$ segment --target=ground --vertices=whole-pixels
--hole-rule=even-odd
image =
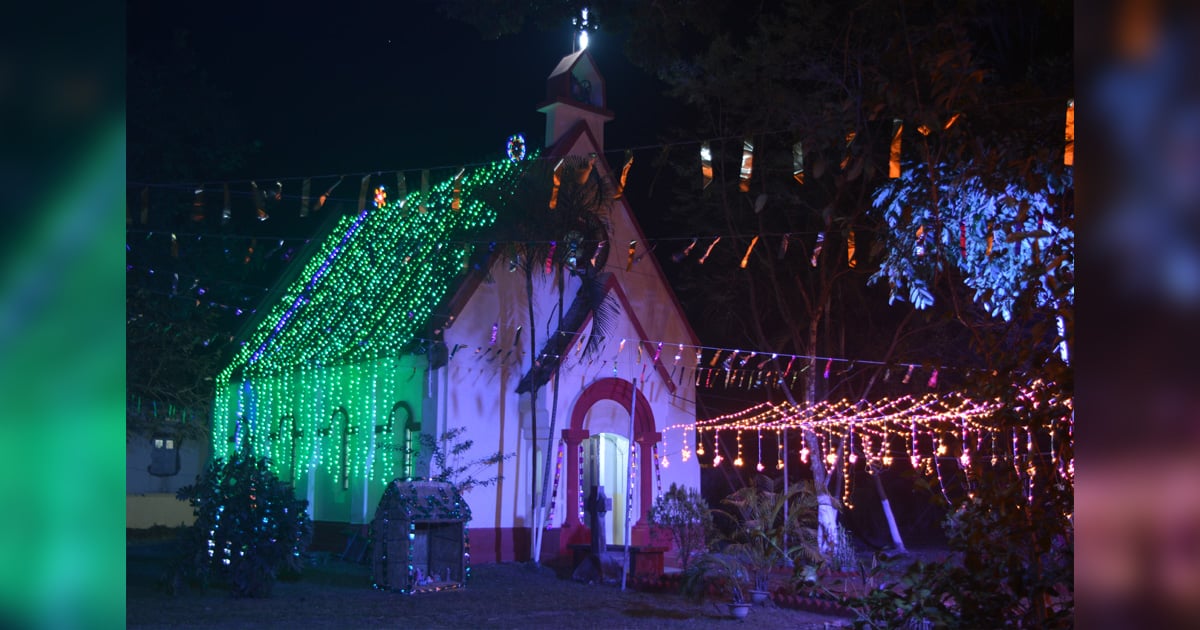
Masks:
[[[219,589],[187,589],[177,596],[168,594],[162,581],[170,542],[130,539],[127,549],[127,628],[335,628],[342,629],[395,627],[432,628],[645,628],[732,629],[748,622],[760,627],[810,629],[849,627],[849,619],[780,608],[770,604],[755,607],[745,622],[732,619],[711,600],[696,603],[674,593],[644,593],[612,586],[579,584],[549,569],[534,570],[523,564],[506,563],[474,566],[467,588],[448,592],[408,595],[372,590],[369,567],[333,559],[321,565],[306,567],[300,580],[278,582],[270,599],[235,599]]]

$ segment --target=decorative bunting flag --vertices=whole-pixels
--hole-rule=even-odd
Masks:
[[[591,259],[590,263],[592,267],[596,267],[597,263],[602,251],[606,248],[607,244],[607,239],[599,243],[596,250]]]
[[[428,209],[427,203],[429,194],[429,183],[430,173],[429,169],[424,169],[421,171],[420,194],[420,203],[418,209],[419,213],[423,214],[427,213]]]
[[[1066,114],[1065,140],[1064,165],[1073,165],[1074,149],[1074,99],[1069,99]]]
[[[991,256],[994,244],[994,230],[993,226],[989,224],[986,239],[986,247],[985,256]]]
[[[847,250],[848,268],[856,268],[855,252],[856,250],[855,234],[853,230],[849,230],[847,237]]]
[[[924,238],[924,226],[919,226],[916,233],[916,243],[915,252],[918,257],[923,257],[925,254],[925,247],[923,242]]]
[[[230,189],[228,183],[224,183],[223,186],[223,203],[221,224],[223,225],[227,224],[231,217]]]
[[[903,123],[901,119],[894,119],[890,152],[889,169],[889,178],[895,179],[900,177],[901,173],[900,158],[901,160],[901,140],[903,128]]]
[[[564,163],[564,159],[560,159],[554,168],[552,174],[552,191],[548,206],[552,210],[556,208],[558,195],[561,182],[561,178],[560,174]]]
[[[752,241],[745,253],[745,254],[740,264],[740,268],[746,268],[748,264],[748,261],[752,251],[756,245],[759,239],[757,234],[752,240]]]
[[[171,243],[170,248],[171,258],[179,258],[179,248],[178,241],[177,237],[175,233],[171,233],[170,236]]]
[[[462,187],[461,182],[465,173],[465,167],[462,167],[452,180],[452,194],[451,209],[455,211],[461,210],[461,197]]]
[[[716,244],[721,240],[721,236],[717,236],[714,240],[707,248],[704,255],[699,259],[698,263],[703,265],[711,253]]]
[[[282,196],[283,186],[281,182],[277,180],[274,195],[274,199],[277,203],[282,201]]]
[[[688,256],[697,243],[698,238],[693,238],[690,244],[683,249],[683,250],[672,255],[672,260],[677,263],[681,261]]]
[[[402,208],[406,203],[408,194],[406,177],[403,171],[397,171],[397,199]]]
[[[252,195],[256,211],[256,218],[260,221],[266,221],[269,217],[265,210],[265,199],[264,194],[259,188],[255,181],[251,181]]]
[[[789,245],[790,235],[786,234],[782,236],[778,257],[779,260],[783,260],[785,257],[788,250]]]
[[[967,227],[964,221],[960,221],[960,246],[962,258],[965,260],[967,257]]]
[[[910,381],[915,367],[915,365],[909,365],[904,377],[903,376],[902,383],[907,385]]]
[[[625,153],[625,162],[621,172],[617,189],[614,199],[619,199],[623,196],[623,192],[626,184],[627,178],[633,162],[633,154],[632,150],[627,149]]]
[[[631,271],[634,261],[634,257],[636,249],[637,241],[635,240],[630,240],[628,248],[628,254],[626,272]]]
[[[202,184],[194,190],[193,207],[191,218],[193,222],[202,222],[205,218],[204,186]]]
[[[957,122],[961,115],[961,113],[954,113],[948,121],[944,124],[943,129],[947,130]]]
[[[304,178],[302,185],[301,195],[300,216],[303,218],[308,216],[310,208],[311,178]]]
[[[553,267],[553,262],[557,246],[557,241],[551,241],[548,253],[544,265],[544,273],[548,274],[552,273]]]
[[[581,185],[586,184],[594,167],[597,157],[593,152],[589,157],[585,167],[578,172],[577,179],[577,183]]]
[[[828,380],[833,360],[831,358],[827,360],[827,363],[824,369],[823,376],[824,379]]]
[[[326,190],[326,192],[319,197],[317,207],[316,205],[316,210],[321,210],[336,187],[344,180],[344,176],[340,176],[338,180]]]
[[[844,157],[840,164],[840,169],[845,170],[850,161],[851,155],[850,149],[856,136],[856,131],[850,131],[846,136],[845,142],[846,142]]]
[[[811,259],[811,266],[816,267],[818,263],[818,259],[823,248],[823,244],[825,237],[825,232],[823,231],[818,234]]]
[[[703,184],[703,189],[706,189],[712,183],[713,179],[712,154],[709,142],[705,141],[701,145],[700,153],[702,170]]]
[[[793,146],[792,152],[793,154],[793,175],[798,184],[804,185],[804,160],[802,143],[798,140]]]
[[[935,368],[932,373],[926,385],[930,388],[935,388],[937,385],[938,370]]]
[[[356,208],[360,211],[366,208],[367,197],[370,185],[370,180],[371,174],[369,173],[361,178],[360,192]]]
[[[924,124],[922,124],[917,127],[917,131],[924,136],[929,136],[931,132],[931,128]]]
[[[749,185],[752,172],[754,145],[751,138],[745,138],[743,141],[743,148],[740,175],[739,190],[742,192],[749,192]]]

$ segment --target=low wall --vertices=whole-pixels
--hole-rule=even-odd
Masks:
[[[147,493],[143,494],[126,494],[126,527],[133,529],[143,529],[158,525],[170,527],[189,526],[193,524],[195,520],[193,509],[187,502],[178,500],[173,493]]]

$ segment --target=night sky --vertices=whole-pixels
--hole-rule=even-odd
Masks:
[[[257,3],[167,3],[138,1],[128,4],[128,53],[132,58],[170,59],[173,43],[181,30],[211,85],[229,94],[244,138],[260,147],[250,156],[239,179],[271,179],[404,169],[448,167],[502,158],[507,136],[522,131],[535,146],[544,140],[544,116],[535,110],[545,93],[544,80],[561,57],[571,52],[573,29],[567,23],[557,32],[538,32],[529,27],[520,34],[486,42],[470,25],[441,17],[429,2],[375,3],[352,1],[316,10],[276,1]],[[623,43],[601,29],[593,34],[589,48],[606,79],[610,107],[618,116],[606,128],[610,163],[619,160],[623,148],[657,143],[660,130],[669,125],[670,109],[660,96],[663,85],[633,65],[623,56]]]

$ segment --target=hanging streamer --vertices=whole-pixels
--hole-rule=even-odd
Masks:
[[[793,175],[798,184],[804,185],[804,175],[803,150],[802,143],[798,140],[793,146],[792,152],[793,156]]]
[[[711,253],[716,244],[722,239],[718,236],[707,248],[704,255],[699,259],[698,263],[703,265]]]
[[[317,207],[316,205],[316,210],[321,210],[336,187],[344,180],[344,176],[340,176],[338,180],[326,190],[326,192],[319,197]],[[228,202],[225,206],[228,207]]]
[[[360,192],[356,209],[360,211],[366,208],[367,197],[370,186],[370,182],[371,174],[369,173],[364,175],[360,183]]]
[[[825,232],[823,231],[818,234],[813,253],[811,257],[811,266],[816,267],[818,263],[818,259],[823,248],[823,244],[825,237]]]
[[[936,367],[928,380],[927,385],[929,388],[933,388],[937,387],[938,371]]]
[[[406,203],[408,194],[406,177],[403,171],[397,171],[397,199],[402,209]]]
[[[710,143],[706,141],[701,144],[700,154],[702,170],[703,184],[703,189],[707,189],[713,180],[712,156]]]
[[[847,237],[847,260],[849,268],[856,268],[855,252],[856,250],[855,231],[849,229]]]
[[[561,183],[561,170],[564,163],[564,159],[560,159],[554,168],[552,174],[552,190],[548,206],[551,210],[556,209],[559,190]]]
[[[251,181],[252,195],[256,211],[256,218],[260,221],[266,221],[269,217],[265,210],[265,194],[259,188],[255,181]]]
[[[221,224],[223,225],[227,224],[231,217],[230,189],[228,183],[223,185],[223,203]]]
[[[202,183],[199,187],[194,190],[194,196],[192,205],[193,209],[191,219],[195,222],[202,222],[205,218],[204,187]]]
[[[915,365],[909,365],[905,375],[902,380],[902,384],[907,384],[910,382],[913,372],[915,368]]]
[[[454,177],[452,183],[452,192],[451,209],[455,211],[461,210],[461,195],[462,189],[461,182],[465,173],[465,167],[462,167],[458,173]]]
[[[553,262],[557,246],[557,241],[551,241],[549,249],[544,266],[544,273],[548,274],[552,273],[553,267]]]
[[[698,238],[693,238],[690,244],[680,251],[672,255],[672,260],[677,263],[681,261],[688,256],[697,243]]]
[[[429,184],[430,172],[427,168],[421,171],[420,194],[420,203],[418,207],[418,212],[422,214],[427,213],[428,209],[427,205],[429,193]]]
[[[1066,114],[1065,138],[1064,165],[1073,165],[1074,149],[1074,99],[1069,99]]]
[[[786,234],[782,236],[778,257],[779,260],[783,260],[785,257],[788,250],[789,245],[790,235]]]
[[[750,180],[752,173],[754,145],[751,138],[745,138],[743,141],[743,148],[740,175],[739,190],[742,192],[749,192]]]
[[[578,172],[577,179],[576,178],[577,183],[581,185],[587,182],[594,167],[595,162],[597,158],[595,154],[590,154],[586,166]]]
[[[625,162],[621,172],[616,193],[613,199],[619,199],[623,196],[623,192],[626,184],[627,178],[633,162],[633,151],[627,149],[625,153]]]
[[[746,268],[752,251],[756,245],[759,239],[757,234],[753,239],[746,252],[740,264],[740,268]]]
[[[856,136],[856,132],[850,131],[846,136],[845,154],[843,159],[840,164],[840,169],[845,170],[851,158],[851,154],[850,150],[853,142]]]
[[[903,123],[901,119],[894,119],[890,152],[889,169],[889,178],[895,179],[900,177],[901,173],[901,168],[900,164],[901,156],[901,140],[903,128]]]
[[[303,218],[308,216],[310,209],[311,178],[305,178],[302,183],[300,213],[300,217]]]
[[[960,246],[962,258],[965,260],[967,257],[967,227],[964,221],[960,221]]]
[[[634,263],[634,257],[636,249],[637,241],[635,240],[630,240],[628,248],[628,256],[627,261],[626,272],[631,271]]]

